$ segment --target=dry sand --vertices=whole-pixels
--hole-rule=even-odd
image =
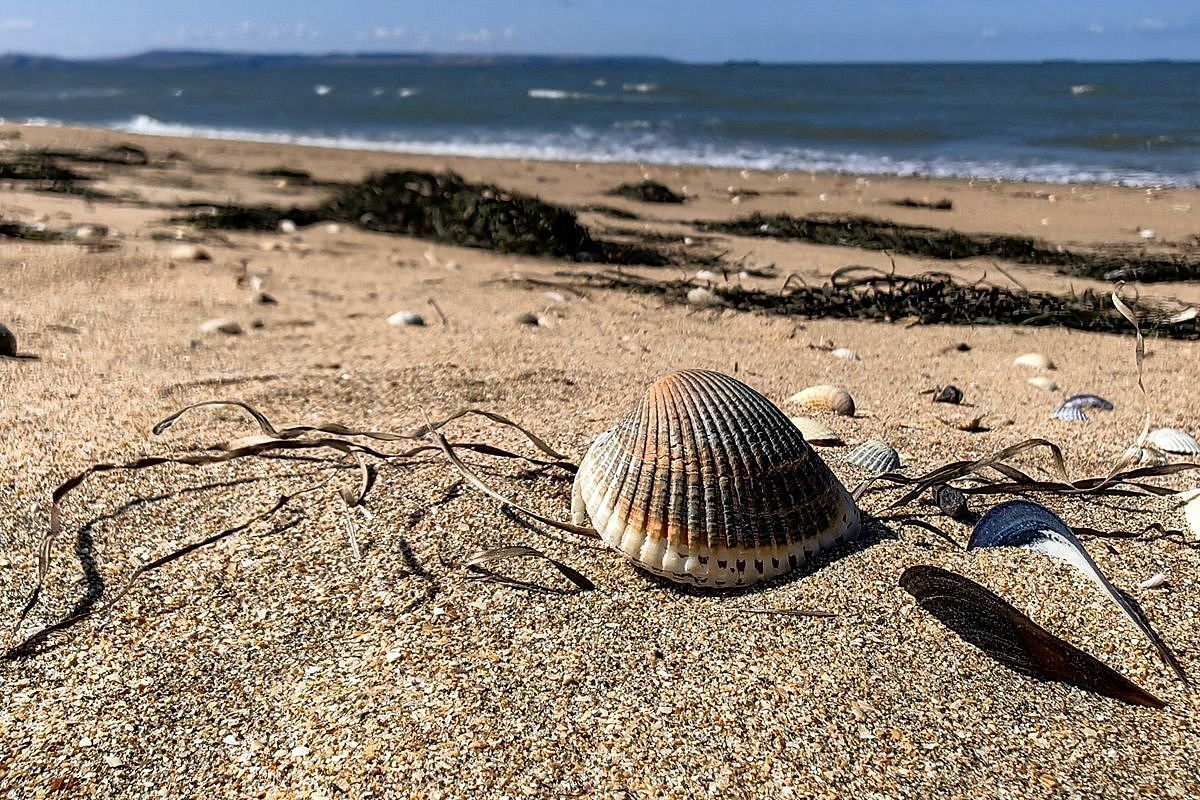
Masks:
[[[985,797],[1194,797],[1200,782],[1200,705],[1110,602],[1071,567],[1020,551],[960,552],[918,526],[892,520],[866,539],[759,591],[714,595],[680,590],[642,574],[612,551],[518,523],[436,457],[417,465],[382,469],[355,526],[361,557],[352,554],[336,489],[356,481],[350,469],[267,522],[153,572],[110,613],[90,618],[34,657],[0,663],[0,797]],[[317,224],[291,235],[232,233],[202,241],[212,261],[171,263],[170,209],[33,192],[0,185],[0,218],[51,225],[102,224],[119,233],[115,250],[94,253],[78,245],[0,241],[0,318],[38,360],[0,361],[0,621],[10,642],[114,593],[138,565],[268,508],[278,496],[330,476],[337,462],[281,459],[94,476],[70,498],[44,597],[18,632],[10,631],[33,581],[53,487],[89,464],[212,444],[253,430],[238,413],[201,411],[154,438],[152,423],[189,402],[216,397],[247,400],[281,423],[333,419],[358,427],[405,431],[467,404],[518,419],[574,458],[633,404],[653,377],[677,367],[704,367],[734,374],[779,403],[807,384],[841,383],[855,395],[858,416],[825,420],[851,442],[873,437],[894,443],[912,474],[1039,435],[1063,444],[1072,476],[1101,473],[1142,426],[1132,338],[1035,328],[918,326],[784,318],[665,305],[654,298],[598,290],[561,297],[489,280],[512,273],[547,275],[568,265]],[[1032,234],[1057,243],[1139,242],[1139,227],[1178,243],[1200,231],[1200,191],[725,172],[720,170],[416,157],[210,141],[152,139],[65,128],[22,128],[7,148],[136,142],[158,157],[174,149],[188,157],[168,169],[108,169],[98,188],[159,204],[208,200],[289,204],[321,195],[246,173],[283,164],[339,181],[382,168],[445,168],[569,205],[600,204],[636,210],[643,222],[583,214],[587,225],[692,236],[691,220],[763,211],[846,211],[963,230]],[[1168,702],[1165,711],[1148,710],[1009,671],[947,631],[896,583],[912,564],[935,564],[971,577]],[[1088,540],[1094,558],[1140,605],[1192,674],[1200,673],[1200,552],[1186,535]],[[1146,377],[1156,424],[1200,429],[1195,343],[1151,340]],[[724,237],[700,245],[817,280],[844,264],[888,265],[882,253]],[[1124,499],[1049,502],[1068,522],[1107,531],[1186,528],[1169,500]],[[1117,405],[1085,426],[1050,419],[1057,397],[1029,386],[1013,357],[1031,350],[1051,354],[1064,392],[1099,392]],[[494,569],[545,588],[525,589],[474,580],[461,561],[483,548],[528,543],[585,573],[598,589],[580,594],[541,561],[506,561]],[[472,459],[513,498],[566,520],[571,486],[564,474]],[[970,434],[946,426],[922,389],[956,383],[991,430]],[[649,205],[603,196],[610,187],[645,174],[695,197],[686,207]],[[511,431],[467,419],[451,426],[455,441],[486,441],[533,454]],[[899,259],[899,270],[943,269],[973,279],[992,265]],[[1068,282],[1048,270],[1005,265],[1026,286],[1064,291]],[[244,259],[279,305],[259,305],[236,279]],[[814,618],[738,614],[742,607],[822,609],[838,616]],[[838,448],[819,450],[847,485],[863,477]],[[952,212],[890,207],[901,197],[953,200]],[[1157,284],[1143,293],[1199,301],[1197,285]],[[243,335],[201,334],[199,324],[219,316],[239,322]],[[970,529],[917,504],[924,517],[964,542]],[[426,327],[389,326],[398,309],[423,314]],[[863,510],[881,515],[892,494],[866,496]],[[1017,463],[1049,477],[1049,462],[1034,455]],[[860,362],[832,357],[827,344],[857,349]],[[1140,590],[1138,582],[1162,570],[1166,587]],[[1157,480],[1180,489],[1197,484],[1195,474]],[[546,326],[516,324],[520,312],[538,313]],[[732,203],[728,187],[761,192]]]

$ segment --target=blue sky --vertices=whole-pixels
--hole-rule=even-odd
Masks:
[[[1111,60],[1159,58],[1200,59],[1200,2],[1193,0],[997,0],[989,3],[966,0],[738,0],[362,0],[358,2],[322,0],[192,0],[43,0],[0,3],[0,51],[77,56],[120,55],[154,48],[289,52],[371,51],[662,55],[684,60],[845,61],[1008,60],[1067,58]]]

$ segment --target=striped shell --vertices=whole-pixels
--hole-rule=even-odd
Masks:
[[[715,372],[687,370],[666,374],[649,387],[641,401],[616,427],[597,438],[581,462],[574,484],[572,507],[575,524],[590,523],[608,546],[618,550],[647,570],[679,582],[724,588],[752,584],[789,572],[818,552],[858,535],[861,516],[850,495],[786,416],[765,397],[733,378]]]
[[[855,403],[851,395],[843,388],[831,385],[819,385],[806,388],[790,397],[789,402],[811,409],[831,411],[836,414],[844,416],[853,416],[855,412]]]
[[[1156,447],[1168,453],[1189,455],[1200,454],[1200,443],[1195,438],[1183,431],[1171,428],[1160,428],[1150,433],[1148,441]]]
[[[1085,422],[1089,419],[1083,408],[1077,405],[1071,404],[1062,404],[1055,409],[1052,413],[1053,418],[1066,421],[1078,421]]]
[[[873,476],[896,470],[901,468],[901,461],[897,452],[888,444],[880,440],[871,439],[862,443],[847,456],[847,461],[864,469]]]

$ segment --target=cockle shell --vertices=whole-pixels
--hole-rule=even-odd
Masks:
[[[789,402],[808,408],[819,410],[829,410],[836,414],[844,416],[853,416],[855,412],[855,403],[851,395],[843,388],[830,385],[817,385],[805,389],[795,394],[789,398]]]
[[[862,443],[847,456],[847,461],[864,469],[873,476],[896,470],[901,467],[901,461],[897,452],[888,444],[880,440],[872,439]]]
[[[1189,455],[1200,454],[1200,443],[1195,438],[1183,431],[1171,428],[1160,428],[1150,433],[1148,441],[1157,448],[1168,453]]]
[[[1014,365],[1024,366],[1042,370],[1054,370],[1056,367],[1050,357],[1042,353],[1026,353],[1015,358],[1013,362]]]
[[[605,542],[648,570],[678,582],[725,588],[752,584],[789,572],[822,550],[859,535],[861,514],[847,491],[783,413],[762,395],[730,376],[708,371],[686,370],[666,374],[650,386],[637,406],[614,428],[597,437],[580,464],[573,487],[572,510],[575,524],[591,524]]]
[[[839,434],[818,420],[808,417],[795,416],[789,418],[809,444],[831,446],[836,446],[844,444]]]

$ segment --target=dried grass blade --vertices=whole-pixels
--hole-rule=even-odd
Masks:
[[[508,546],[479,552],[466,559],[463,563],[467,568],[477,568],[493,562],[509,558],[533,557],[543,559],[555,567],[561,574],[582,591],[590,591],[596,588],[593,582],[575,569],[557,560],[534,548],[526,546]]]

